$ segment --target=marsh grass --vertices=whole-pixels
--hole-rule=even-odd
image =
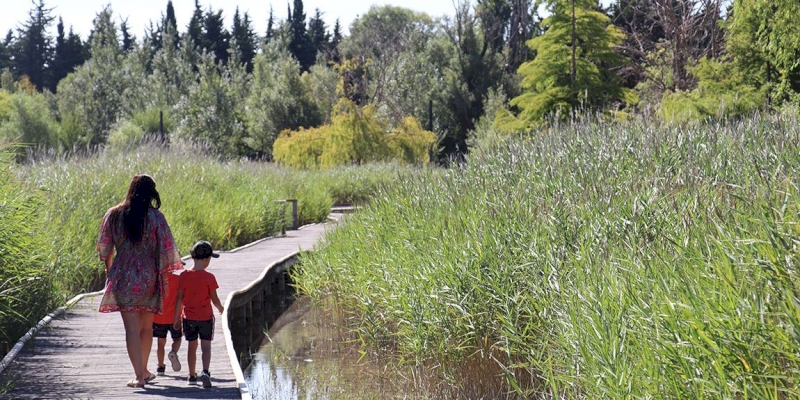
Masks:
[[[46,259],[43,245],[45,237],[43,233],[39,210],[42,201],[40,197],[27,191],[24,184],[16,179],[11,169],[14,155],[0,149],[0,352],[4,355],[25,332],[53,307],[55,298],[52,292],[52,282],[47,273]]]
[[[464,385],[474,365],[495,364],[501,368],[484,374],[513,398],[696,398],[787,399],[800,397],[800,290],[798,280],[800,126],[795,112],[728,122],[664,127],[643,119],[619,124],[583,123],[532,133],[527,139],[507,141],[443,173],[426,172],[400,178],[337,230],[327,234],[325,247],[305,256],[294,277],[300,289],[314,297],[331,296],[352,315],[350,326],[366,349],[387,348],[396,354],[398,365],[437,366],[436,373],[456,388]],[[504,354],[475,363],[485,354]]]

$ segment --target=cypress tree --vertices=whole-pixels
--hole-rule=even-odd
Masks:
[[[271,6],[270,5],[270,10],[265,37],[265,43],[267,43],[273,38],[274,34],[274,19],[273,10]]]

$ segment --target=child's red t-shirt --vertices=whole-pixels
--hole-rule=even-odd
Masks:
[[[201,321],[205,321],[213,318],[213,313],[210,295],[212,291],[217,289],[218,285],[214,275],[204,270],[185,270],[180,276],[180,281],[179,286],[183,293],[183,318],[188,320]]]
[[[167,273],[165,276],[164,288],[165,292],[162,301],[162,313],[154,315],[153,322],[157,324],[172,324],[173,321],[180,277],[180,270],[172,273]]]

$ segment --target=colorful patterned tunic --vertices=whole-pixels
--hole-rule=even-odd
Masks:
[[[107,275],[105,291],[99,307],[100,312],[130,311],[139,312],[152,312],[158,314],[162,312],[162,295],[165,291],[162,273],[182,269],[182,262],[166,219],[158,209],[152,208],[148,210],[143,236],[139,243],[128,241],[121,218],[117,218],[118,222],[114,225],[110,219],[112,208],[107,211],[103,219],[96,248],[101,260],[105,260],[115,248],[116,254]]]

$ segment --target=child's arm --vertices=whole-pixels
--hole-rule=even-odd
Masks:
[[[222,314],[224,310],[223,306],[218,297],[216,289],[213,289],[210,293],[210,295],[212,302],[216,307],[220,313],[221,314]]]
[[[173,329],[179,330],[181,326],[181,317],[183,297],[183,290],[179,288],[176,299],[176,302],[173,323]]]

